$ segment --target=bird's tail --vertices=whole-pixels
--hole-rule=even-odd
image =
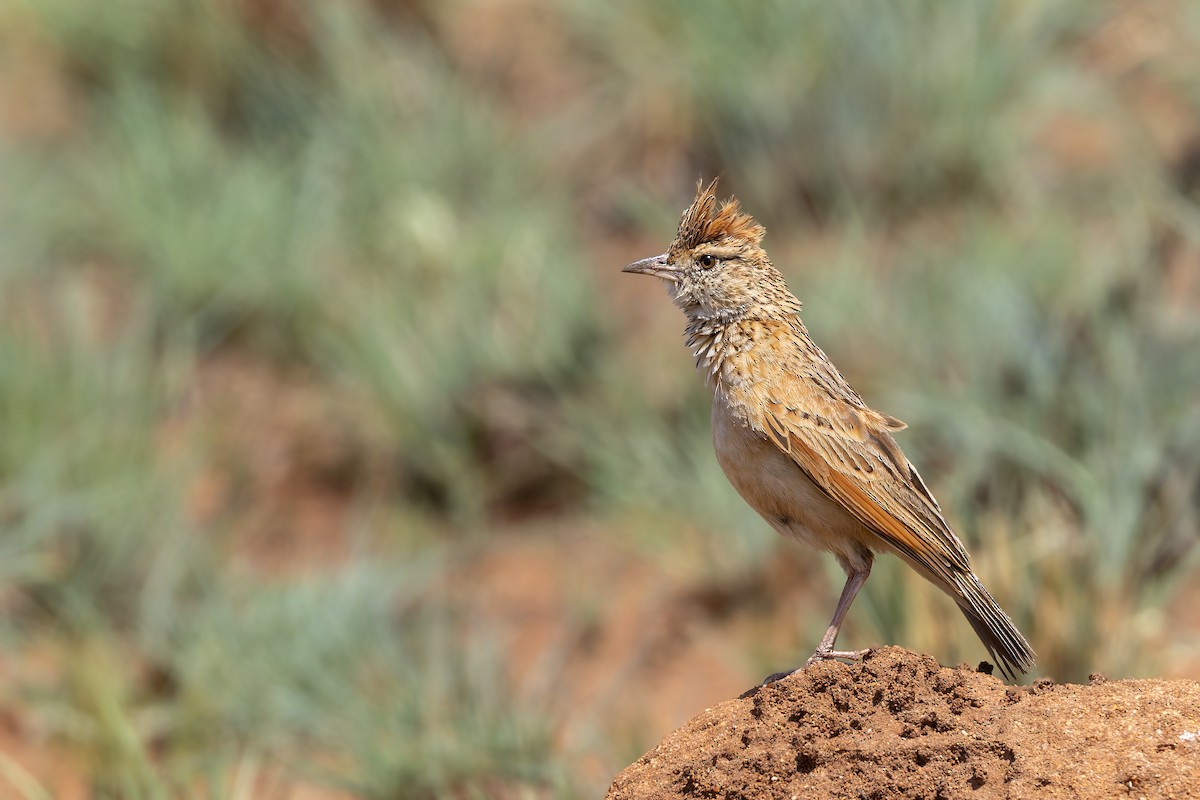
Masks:
[[[1029,672],[1033,668],[1036,656],[1031,646],[1012,621],[977,578],[969,572],[954,580],[957,585],[956,602],[999,667],[1002,673],[1011,680],[1016,678],[1016,674]]]

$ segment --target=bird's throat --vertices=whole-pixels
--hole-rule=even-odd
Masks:
[[[695,359],[697,368],[704,376],[707,383],[715,385],[719,379],[729,340],[728,331],[730,324],[716,320],[697,318],[691,318],[685,330],[686,342]]]

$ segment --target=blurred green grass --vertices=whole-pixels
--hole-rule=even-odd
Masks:
[[[616,290],[610,274],[648,242],[664,243],[697,175],[718,174],[771,229],[766,244],[803,301],[813,334],[872,403],[912,424],[902,439],[974,552],[980,572],[1039,648],[1043,674],[1078,680],[1097,668],[1129,675],[1160,672],[1174,642],[1159,612],[1196,572],[1200,484],[1200,303],[1195,282],[1200,220],[1185,165],[1197,129],[1163,131],[1134,112],[1143,95],[1169,95],[1175,117],[1196,114],[1200,83],[1182,64],[1200,35],[1196,14],[1092,4],[993,2],[880,4],[556,3],[345,4],[122,1],[100,16],[72,2],[0,3],[0,43],[18,48],[69,108],[47,118],[13,80],[0,123],[0,588],[6,660],[51,651],[58,670],[24,673],[0,699],[30,737],[75,755],[92,797],[251,796],[267,771],[364,797],[568,796],[599,791],[593,759],[609,771],[663,731],[598,746],[621,722],[573,719],[547,690],[523,691],[504,633],[469,615],[472,588],[455,585],[455,566],[526,519],[600,519],[615,542],[687,585],[735,593],[761,579],[781,546],[728,487],[710,451],[707,398],[685,352],[670,305],[651,285]],[[348,415],[329,424],[356,455],[340,473],[315,475],[351,508],[350,556],[304,575],[280,575],[251,559],[234,511],[257,501],[239,494],[217,515],[196,510],[197,486],[228,457],[193,419],[199,375],[231,352],[264,369],[303,372]],[[968,627],[927,624],[948,607],[915,577],[884,560],[851,616],[847,639],[903,643],[949,660],[980,655]],[[1128,67],[1104,60],[1156,23],[1177,43]],[[567,43],[532,57],[518,36],[487,36],[473,15],[492,13],[517,30]],[[821,602],[782,638],[801,651],[826,622]],[[585,644],[608,620],[592,605],[572,635]],[[747,654],[764,675],[779,668],[781,646]],[[546,75],[568,75],[568,97],[547,88]],[[561,570],[587,580],[588,565],[564,563]],[[39,797],[36,776],[13,787]]]

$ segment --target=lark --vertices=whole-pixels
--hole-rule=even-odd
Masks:
[[[676,237],[665,253],[627,265],[623,271],[658,277],[687,319],[685,338],[712,393],[712,430],[717,459],[734,489],[777,533],[834,555],[848,576],[829,626],[812,656],[796,671],[822,659],[859,659],[869,651],[834,650],[839,630],[854,598],[869,576],[875,553],[893,553],[955,601],[1001,670],[1009,679],[1032,668],[1036,657],[1029,643],[973,572],[970,556],[922,479],[892,436],[907,426],[898,419],[871,409],[812,339],[800,317],[801,305],[760,245],[766,230],[742,210],[734,197],[718,206],[715,181],[706,187],[699,183],[694,201],[681,217]],[[792,673],[778,673],[767,678],[768,683]]]

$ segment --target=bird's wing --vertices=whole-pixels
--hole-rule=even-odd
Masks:
[[[968,553],[943,516],[938,505],[914,467],[908,461],[890,434],[906,427],[901,421],[870,409],[817,348],[811,346],[817,357],[783,358],[791,366],[784,373],[758,382],[754,393],[759,395],[748,421],[795,461],[826,494],[839,503],[889,546],[915,565],[953,587],[956,577],[971,570]]]

